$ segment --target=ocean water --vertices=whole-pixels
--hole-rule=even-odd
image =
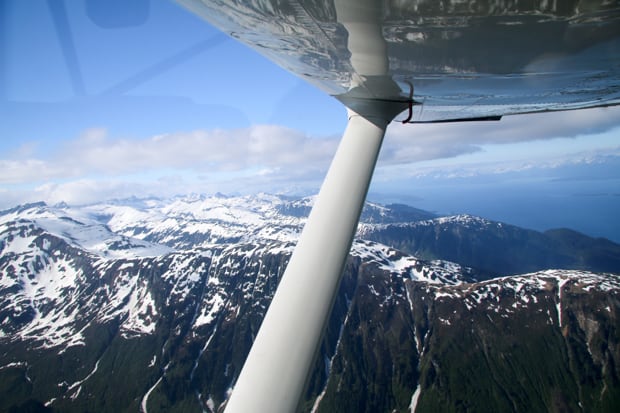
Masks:
[[[541,189],[512,187],[470,191],[466,194],[460,193],[456,188],[451,194],[445,195],[434,194],[418,204],[424,209],[429,209],[442,214],[465,213],[540,231],[556,228],[569,228],[593,237],[604,237],[620,244],[620,194],[591,191],[595,188],[583,187],[584,191],[571,193],[559,193],[556,188]]]
[[[603,237],[620,244],[620,165],[586,165],[578,168],[573,167],[542,172],[538,171],[493,177],[489,176],[472,178],[419,180],[399,183],[388,191],[372,193],[368,197],[384,203],[399,202],[441,214],[465,213],[540,231],[557,228],[569,228],[593,237]]]

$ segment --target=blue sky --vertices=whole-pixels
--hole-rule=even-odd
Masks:
[[[346,123],[345,111],[340,103],[224,35],[173,2],[152,0],[144,13],[139,9],[122,22],[112,7],[115,2],[72,1],[11,0],[0,2],[0,209],[28,201],[83,203],[118,197],[220,192],[245,194],[259,191],[293,194],[316,193]],[[369,198],[386,202],[403,202],[442,213],[459,212],[475,213],[537,229],[566,226],[620,241],[620,224],[615,211],[620,210],[620,108],[538,115],[507,117],[500,122],[438,125],[390,125]],[[52,17],[65,14],[69,25],[58,30]],[[67,45],[72,45],[75,54],[67,53]]]

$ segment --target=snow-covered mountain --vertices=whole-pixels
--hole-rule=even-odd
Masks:
[[[125,258],[140,256],[160,256],[173,250],[165,245],[146,242],[137,237],[124,236],[120,231],[115,231],[108,225],[107,216],[97,214],[97,209],[91,211],[89,207],[81,208],[70,208],[64,205],[50,207],[43,203],[37,203],[17,207],[0,213],[0,224],[6,229],[3,250],[2,254],[9,253],[20,253],[20,247],[28,247],[31,238],[25,238],[21,233],[27,228],[34,229],[54,235],[64,240],[70,245],[98,255],[113,258]],[[132,220],[131,214],[139,214],[139,210],[132,208],[120,209],[119,219]],[[19,237],[27,244],[14,243]],[[122,211],[129,215],[123,217]]]
[[[313,198],[296,200],[270,195],[228,197],[219,195],[119,201],[78,207],[33,204],[0,212],[0,410],[33,408],[61,411],[217,411],[230,392],[291,253]],[[572,270],[551,270],[479,282],[478,271],[447,260],[422,260],[382,243],[360,238],[355,240],[302,411],[449,411],[464,400],[475,411],[482,399],[495,411],[540,406],[603,411],[620,399],[616,371],[620,371],[617,315],[620,305],[620,283],[616,275]],[[430,214],[409,207],[368,204],[364,212],[360,235],[410,226],[442,228],[449,222],[475,232],[498,224],[467,216],[430,219]],[[558,352],[558,357],[545,357],[545,368],[521,376],[539,352]]]
[[[457,262],[465,266],[475,268],[479,279],[541,271],[551,268],[587,270],[591,271],[620,273],[620,245],[602,238],[593,238],[568,229],[560,229],[550,230],[543,233],[468,215],[452,216],[406,222],[361,225],[358,232],[360,237],[389,245],[406,253],[425,259],[440,259]]]
[[[281,208],[292,210],[283,199],[273,196],[262,195],[254,197],[229,198],[224,196],[183,198],[166,201],[152,199],[139,202],[99,204],[73,208],[65,206],[51,207],[41,203],[22,206],[0,214],[0,252],[3,274],[0,282],[2,310],[6,320],[25,320],[24,324],[14,322],[0,328],[0,336],[17,333],[21,338],[41,341],[41,347],[84,345],[82,332],[92,323],[102,323],[120,316],[124,319],[119,329],[124,336],[152,332],[157,312],[146,281],[138,275],[162,267],[158,274],[163,282],[169,281],[168,301],[182,301],[208,270],[206,262],[212,265],[225,257],[222,269],[229,273],[245,258],[290,254],[306,218],[279,213]],[[451,283],[460,282],[461,266],[438,261],[426,263],[422,268],[419,261],[382,245],[367,241],[357,241],[352,249],[352,254],[387,271],[410,274],[413,279]],[[218,310],[216,299],[212,306],[197,317],[196,323],[200,325]],[[221,283],[211,279],[211,285]],[[370,209],[384,208],[371,205]],[[302,201],[294,201],[296,207]]]

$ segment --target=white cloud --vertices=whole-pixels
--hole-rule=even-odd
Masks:
[[[53,179],[68,176],[67,171],[62,165],[58,165],[44,160],[36,159],[14,160],[7,159],[5,160],[0,159],[0,183],[9,184],[23,183],[27,182],[38,181],[42,179]]]
[[[470,122],[435,124],[406,124],[392,123],[388,130],[381,158],[382,164],[400,164],[426,160],[450,158],[465,154],[470,154],[482,151],[484,145],[496,145],[564,138],[573,138],[578,136],[602,133],[620,127],[618,120],[620,108],[608,108],[539,114],[508,116],[497,122]]]
[[[304,193],[317,191],[338,143],[337,137],[316,138],[285,127],[270,125],[259,125],[241,129],[181,132],[138,139],[110,136],[102,129],[87,130],[78,138],[58,145],[55,151],[42,156],[35,144],[24,143],[19,150],[0,159],[0,183],[4,202],[44,200],[51,202],[87,203],[114,197],[159,195],[166,196],[191,192],[254,192],[258,191]],[[592,143],[591,134],[610,130],[618,126],[617,117],[620,108],[604,110],[592,110],[528,116],[508,117],[499,122],[419,125],[390,124],[374,182],[387,182],[423,176],[472,176],[564,164],[587,158],[583,148]],[[567,148],[566,142],[583,142],[573,148],[572,153],[554,153],[560,144]],[[543,150],[549,139],[558,139],[552,149]],[[611,154],[609,144],[602,154]],[[579,139],[567,139],[580,135],[588,135]],[[608,136],[614,137],[617,129]]]
[[[94,175],[117,176],[163,170],[191,171],[195,173],[216,173],[226,171],[260,170],[263,177],[282,175],[300,178],[313,176],[327,168],[337,145],[337,138],[315,138],[285,127],[270,125],[259,125],[243,129],[182,132],[155,136],[143,139],[131,139],[107,136],[105,130],[94,129],[84,132],[79,138],[66,142],[44,158],[13,156],[0,160],[0,184],[15,184],[69,178],[82,178]],[[433,159],[444,159],[482,151],[483,145],[554,139],[604,131],[618,126],[617,117],[619,109],[602,109],[527,116],[507,117],[499,122],[403,125],[393,122],[389,127],[380,159],[381,165],[409,163]],[[21,154],[33,153],[24,149]],[[23,148],[31,147],[26,143]]]
[[[555,170],[570,168],[576,169],[588,165],[616,165],[620,159],[620,146],[612,147],[565,154],[561,153],[554,156],[543,157],[530,160],[526,159],[495,160],[491,158],[484,161],[473,161],[450,164],[449,162],[424,162],[417,164],[388,164],[378,168],[375,174],[374,181],[376,186],[388,185],[406,182],[415,182],[421,179],[427,182],[432,182],[466,178],[484,177],[490,181],[496,182],[507,176],[513,177],[518,174],[544,176],[553,175]],[[617,179],[618,175],[614,173],[606,178]],[[536,144],[530,143],[529,146],[536,147]]]
[[[337,139],[318,139],[307,136],[297,131],[278,126],[261,125],[248,128],[231,130],[196,131],[162,135],[137,140],[110,138],[104,130],[96,129],[87,131],[77,139],[67,142],[55,153],[44,159],[0,159],[0,183],[13,184],[68,178],[80,178],[95,174],[109,176],[115,176],[164,170],[177,170],[212,173],[226,171],[237,171],[260,168],[263,176],[269,175],[269,171],[292,170],[295,175],[326,167],[337,145]]]
[[[139,187],[133,184],[111,181],[82,179],[65,183],[47,183],[36,187],[33,192],[36,198],[52,204],[62,202],[66,202],[70,204],[87,204],[98,200],[105,199],[115,198],[119,196],[130,196],[133,194],[142,192]]]

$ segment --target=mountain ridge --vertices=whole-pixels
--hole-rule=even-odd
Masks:
[[[524,229],[511,225],[465,214],[439,217],[434,214],[401,204],[385,205],[366,203],[356,236],[377,241],[425,259],[445,259],[476,268],[493,276],[522,273],[552,268],[571,268],[620,273],[620,245],[604,238],[593,238],[570,229],[554,229],[543,232]],[[187,197],[179,196],[168,199],[150,198],[122,200],[72,207],[66,205],[50,206],[42,202],[22,205],[0,212],[0,221],[10,215],[31,210],[80,211],[65,220],[98,222],[103,229],[119,236],[114,242],[122,250],[122,244],[134,239],[145,251],[156,246],[177,250],[226,241],[250,240],[254,237],[295,241],[302,228],[314,197],[301,198],[264,194],[240,197],[219,195],[211,196],[195,194]],[[459,251],[448,253],[447,243],[456,249],[466,246],[480,246],[489,240],[477,239],[470,234],[485,232],[493,240],[480,249],[479,256],[497,256],[497,251],[489,251],[488,246],[496,245],[504,239],[514,244],[516,238],[523,245],[536,246],[526,251],[530,260],[537,255],[553,256],[535,266],[519,266],[515,259],[511,265],[506,258],[500,263],[490,265]],[[440,231],[452,232],[452,238],[444,240]],[[468,232],[470,237],[461,237],[459,233]],[[227,236],[221,232],[226,225]],[[154,256],[165,251],[153,251]],[[209,229],[207,222],[213,223]],[[469,250],[469,255],[477,253]]]
[[[573,230],[559,229],[542,232],[520,228],[516,226],[469,215],[456,215],[417,222],[366,226],[360,227],[359,234],[363,238],[386,244],[410,254],[426,259],[439,258],[460,263],[480,270],[482,278],[491,278],[501,275],[514,275],[553,268],[587,270],[620,274],[620,245],[603,238],[593,238]]]
[[[0,411],[29,406],[61,412],[96,411],[220,411],[231,390],[292,251],[304,218],[279,214],[275,206],[295,201],[266,197],[232,197],[177,199],[175,208],[159,200],[148,199],[140,204],[156,210],[152,213],[117,202],[77,208],[37,206],[0,215],[0,379]],[[548,270],[522,275],[482,280],[480,271],[446,260],[424,260],[390,246],[359,237],[353,244],[323,342],[302,405],[302,411],[475,411],[524,410],[528,406],[569,411],[611,411],[620,398],[617,373],[620,369],[619,339],[620,283],[616,275],[573,270]],[[467,224],[473,232],[493,222],[464,216],[452,219],[441,218],[423,225]],[[371,207],[373,221],[361,229],[394,225],[385,206]],[[544,359],[527,357],[538,349],[558,355]],[[80,234],[94,234],[95,242],[84,242]],[[383,216],[386,224],[375,222]]]

